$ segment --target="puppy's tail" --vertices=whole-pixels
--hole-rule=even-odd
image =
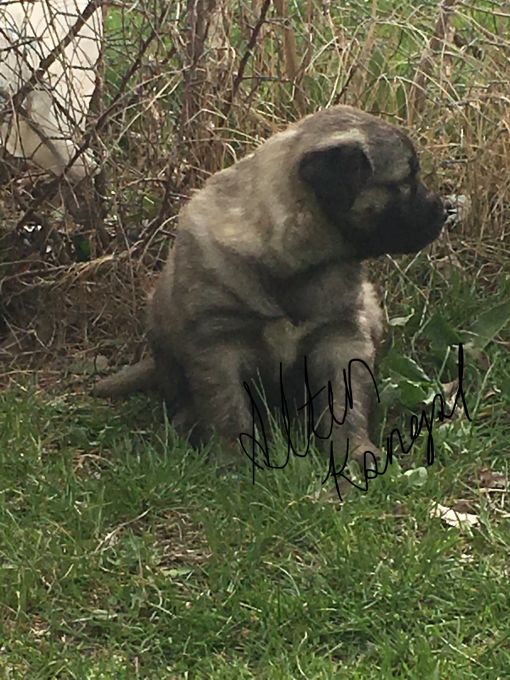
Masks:
[[[156,372],[153,357],[147,357],[136,364],[125,367],[115,374],[98,381],[92,390],[93,396],[117,398],[125,396],[138,391],[147,391],[157,388]]]

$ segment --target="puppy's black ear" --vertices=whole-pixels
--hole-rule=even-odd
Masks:
[[[299,178],[312,189],[321,207],[331,219],[334,215],[341,217],[337,212],[349,210],[359,192],[366,184],[373,172],[372,165],[369,158],[360,143],[349,141],[309,151],[304,154],[299,163],[298,172]]]

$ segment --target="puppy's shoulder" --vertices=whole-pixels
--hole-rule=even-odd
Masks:
[[[181,212],[179,220],[179,230],[190,235],[204,248],[217,247],[237,252],[241,255],[260,256],[263,250],[264,232],[264,221],[260,213],[260,207],[256,199],[256,173],[253,164],[253,157],[249,156],[232,166],[213,175],[206,183],[202,189],[196,192]]]

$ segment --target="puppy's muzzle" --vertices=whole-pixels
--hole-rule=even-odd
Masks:
[[[446,209],[440,196],[436,193],[432,191],[428,191],[425,197],[425,203],[427,207],[424,217],[425,217],[423,226],[424,235],[429,236],[431,241],[438,237],[446,220]]]

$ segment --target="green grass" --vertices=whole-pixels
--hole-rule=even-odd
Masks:
[[[344,678],[361,680],[387,678],[506,678],[510,666],[508,560],[510,541],[508,500],[503,492],[480,493],[478,477],[482,467],[508,474],[508,428],[510,424],[510,361],[502,330],[498,341],[483,341],[485,354],[466,353],[465,385],[472,423],[463,416],[433,427],[438,457],[424,479],[402,473],[407,466],[422,467],[425,438],[421,436],[412,457],[371,483],[367,495],[353,490],[342,504],[332,495],[320,490],[325,465],[316,460],[292,460],[286,470],[260,472],[253,486],[248,461],[236,472],[221,473],[172,435],[156,402],[138,397],[117,405],[56,391],[59,396],[25,386],[0,394],[0,671],[5,678],[114,678]],[[393,346],[381,361],[379,385],[399,384],[382,413],[382,430],[409,422],[408,383],[426,391],[425,384],[405,374],[420,368],[434,381],[446,382],[455,376],[455,351],[440,375],[440,342],[461,336],[466,342],[474,313],[508,299],[508,282],[489,300],[466,274],[446,306],[429,298],[430,309],[419,319],[424,302],[402,277],[393,276],[392,288],[400,293],[405,309],[417,309],[404,326],[393,326]],[[429,515],[432,501],[451,507],[460,501],[480,518],[480,526],[470,530],[450,527]],[[407,275],[417,282],[430,265],[421,257]],[[433,312],[442,316],[434,332],[429,329]],[[401,316],[398,304],[392,303],[393,317]],[[398,349],[409,363],[394,360]]]

